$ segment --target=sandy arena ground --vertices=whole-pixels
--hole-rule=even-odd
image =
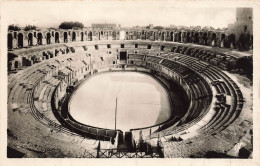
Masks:
[[[128,131],[129,129],[136,128],[146,127],[161,123],[167,120],[171,115],[170,103],[167,92],[158,81],[146,74],[133,72],[116,72],[114,73],[108,73],[95,76],[83,83],[75,93],[70,102],[70,113],[73,118],[78,121],[85,124],[103,128],[114,129],[115,123],[115,117],[116,97],[117,99],[117,129],[121,129],[123,131]]]

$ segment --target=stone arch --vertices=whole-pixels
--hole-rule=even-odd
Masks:
[[[148,31],[146,32],[145,33],[145,40],[150,38],[148,37],[150,36]]]
[[[233,46],[235,49],[235,43],[236,39],[235,34],[234,35],[233,33],[229,35],[229,39],[230,47]]]
[[[197,32],[195,32],[194,37],[194,43],[198,43],[199,41],[199,33]]]
[[[186,42],[189,43],[191,42],[191,36],[190,38],[191,34],[190,32],[187,32],[186,37]]]
[[[92,31],[90,31],[88,35],[89,39],[89,41],[92,41],[93,39],[92,35]]]
[[[170,32],[170,41],[173,41],[174,39],[174,37],[173,34],[174,36],[173,32]]]
[[[177,42],[178,37],[178,33],[176,32],[174,32],[174,42]]]
[[[60,43],[59,38],[60,35],[59,32],[56,32],[55,35],[55,43]]]
[[[216,39],[216,33],[212,33],[211,37],[212,41]]]
[[[225,40],[226,36],[225,34],[221,34],[221,41],[224,40]]]
[[[238,46],[240,50],[243,50],[245,47],[246,41],[246,37],[244,33],[241,33],[238,40]]]
[[[13,47],[13,37],[11,33],[8,33],[8,49],[12,49]]]
[[[165,39],[165,32],[162,32],[161,35],[161,40],[164,41]]]
[[[185,42],[186,32],[184,31],[182,32],[181,33],[181,41],[180,42],[184,43]]]
[[[19,33],[18,36],[18,47],[21,48],[23,47],[23,43],[24,37],[22,33]]]
[[[42,42],[43,36],[41,32],[40,31],[37,35],[37,43],[38,45],[42,45]]]
[[[14,62],[14,67],[17,68],[19,67],[19,62],[17,61]]]
[[[194,35],[194,31],[191,31],[190,34],[190,42],[193,43],[194,43],[194,38],[195,40]]]
[[[79,33],[81,34],[81,41],[84,41],[84,32]]]
[[[109,31],[105,32],[106,36],[106,40],[108,40],[109,36],[109,32],[107,32]]]
[[[226,46],[227,41],[226,40],[226,35],[225,34],[221,34],[220,41],[220,47],[222,47]]]
[[[28,46],[32,46],[33,44],[33,34],[30,32],[28,35]]]
[[[207,37],[208,37],[206,32],[204,32],[203,35],[203,44],[207,45]]]
[[[68,42],[68,32],[64,31],[66,32],[63,33],[64,43],[66,43]]]
[[[86,41],[88,41],[88,31],[86,31],[84,32],[85,40]]]
[[[72,41],[76,41],[76,32],[74,30],[72,33]]]
[[[178,40],[177,38],[178,42],[182,42],[181,41],[182,32],[180,32],[182,31],[178,32]]]
[[[46,36],[46,42],[47,44],[51,44],[51,33],[49,31]]]
[[[112,40],[116,40],[116,31],[113,31],[112,34]]]

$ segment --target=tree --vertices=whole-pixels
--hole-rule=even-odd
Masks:
[[[156,26],[152,29],[156,29],[160,31],[164,29],[164,27],[160,26]]]
[[[13,25],[9,25],[8,28],[8,30],[18,31],[22,29],[17,25],[11,24]]]
[[[25,31],[36,30],[36,26],[32,25],[26,25],[26,27],[24,29]]]
[[[62,22],[59,26],[60,29],[77,29],[78,28],[83,29],[84,27],[85,26],[81,23],[76,21],[77,22],[71,22],[73,21],[68,22],[64,21],[66,22]]]

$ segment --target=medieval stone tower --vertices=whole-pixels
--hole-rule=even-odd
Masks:
[[[252,35],[253,33],[253,9],[251,8],[237,8],[236,11],[236,22],[234,24],[233,29],[233,33],[237,36],[238,36],[242,33],[248,33]]]

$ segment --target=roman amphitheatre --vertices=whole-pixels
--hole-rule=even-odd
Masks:
[[[8,30],[8,37],[8,141],[8,157],[43,158],[116,158],[127,157],[148,158],[152,157],[171,158],[252,158],[253,150],[253,122],[252,118],[253,110],[252,70],[253,66],[252,23],[252,9],[237,9],[237,21],[233,27],[226,30],[194,27],[172,28],[165,28],[161,29],[136,27],[128,28],[119,27],[113,24],[94,24],[89,28],[64,30],[51,28],[43,30]]]

